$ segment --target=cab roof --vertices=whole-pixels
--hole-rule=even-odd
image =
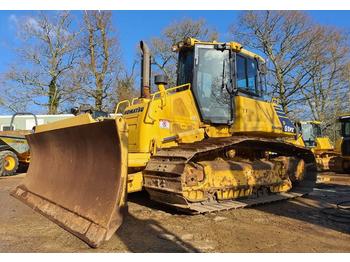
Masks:
[[[230,49],[238,53],[241,53],[251,58],[254,58],[260,60],[260,62],[265,63],[265,60],[260,56],[250,51],[243,48],[243,47],[244,46],[237,42],[232,41],[230,42],[218,42],[214,40],[214,41],[207,42],[209,41],[203,41],[193,38],[189,37],[179,42],[175,45],[172,48],[174,52],[177,52],[184,48],[195,47],[193,46],[197,44],[206,45],[224,45],[229,46]]]
[[[340,120],[346,120],[344,119],[349,120],[350,120],[350,113],[345,113],[338,116],[339,121]]]
[[[311,124],[320,125],[323,123],[321,121],[309,120],[307,121],[299,121],[300,124]]]

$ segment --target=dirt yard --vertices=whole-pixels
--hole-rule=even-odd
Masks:
[[[122,226],[112,238],[98,249],[91,249],[86,244],[59,227],[9,195],[9,191],[22,181],[24,175],[0,178],[0,252],[350,252],[350,224],[333,222],[321,212],[323,208],[342,200],[350,199],[350,183],[335,183],[318,184],[316,189],[310,196],[287,201],[282,201],[248,209],[227,211],[215,214],[189,216],[181,214],[157,205],[147,199],[147,195],[142,193],[134,194],[129,197],[129,213]]]

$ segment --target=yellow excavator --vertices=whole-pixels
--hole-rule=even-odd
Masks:
[[[127,193],[146,190],[153,200],[183,211],[196,214],[239,208],[301,196],[312,191],[316,180],[316,165],[314,156],[309,149],[285,142],[285,137],[294,137],[295,127],[278,105],[263,98],[265,70],[264,60],[259,56],[245,49],[238,42],[207,42],[188,37],[172,48],[178,55],[177,86],[167,88],[167,82],[164,76],[155,76],[157,91],[151,92],[150,50],[142,40],[140,44],[142,52],[141,96],[130,101],[122,101],[117,105],[115,118],[103,118],[95,119],[89,114],[82,114],[72,118],[37,127],[35,134],[27,136],[30,145],[32,157],[26,178],[11,194],[95,248],[112,236],[121,224],[123,215],[127,208]]]

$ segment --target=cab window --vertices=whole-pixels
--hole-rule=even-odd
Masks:
[[[247,92],[254,95],[259,95],[259,94],[257,86],[257,62],[253,59],[245,57],[241,55],[237,55],[236,59],[237,67],[237,86],[240,91]]]
[[[350,122],[342,122],[342,136],[345,137],[350,137]]]
[[[192,73],[193,67],[193,58],[194,60],[193,53],[193,49],[184,49],[186,50],[182,50],[179,54],[178,68],[178,72],[177,85],[184,85],[182,84],[192,83],[192,77],[193,71]]]

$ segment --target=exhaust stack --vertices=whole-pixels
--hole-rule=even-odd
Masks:
[[[141,73],[141,97],[144,98],[150,98],[150,86],[151,66],[151,59],[150,50],[146,43],[142,41],[140,41],[140,46],[142,53]]]

